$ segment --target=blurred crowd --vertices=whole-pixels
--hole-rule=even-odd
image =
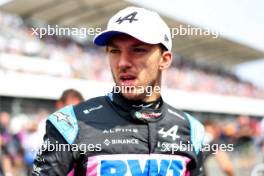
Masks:
[[[21,115],[11,118],[11,115],[7,112],[0,112],[0,136],[1,156],[0,154],[1,160],[1,165],[2,175],[4,172],[6,176],[17,176],[15,175],[25,176],[30,175],[31,167],[34,159],[39,147],[42,142],[42,137],[45,131],[45,120],[49,112],[44,111],[37,113],[36,118],[32,119],[25,115]]]
[[[78,42],[69,37],[49,36],[44,36],[41,40],[38,36],[34,35],[31,26],[35,26],[33,22],[23,21],[20,17],[9,14],[0,13],[0,53],[2,52],[28,56],[31,58],[41,58],[49,60],[58,60],[67,63],[71,69],[71,73],[68,77],[75,78],[103,81],[112,81],[111,74],[103,50],[94,47],[90,42]],[[169,88],[173,88],[181,90],[206,92],[215,93],[226,95],[233,95],[257,98],[264,98],[264,91],[249,83],[241,80],[233,74],[230,73],[220,68],[211,65],[199,64],[183,59],[175,58],[173,66],[164,74],[164,84]],[[0,62],[0,69],[3,69]]]
[[[206,170],[209,175],[214,175],[220,171],[217,170],[220,170],[227,175],[250,175],[254,167],[264,162],[264,119],[261,121],[246,115],[240,115],[233,119],[224,120],[218,119],[212,119],[212,118],[204,120],[204,124],[206,132],[205,143],[213,144],[217,144],[218,147],[224,144],[228,146],[232,144],[233,151],[227,150],[225,151],[226,147],[219,149],[219,151],[212,156],[212,152],[205,152],[205,167],[211,155],[218,163],[218,167],[215,167],[211,161],[210,166]]]
[[[69,37],[49,36],[47,35],[40,39],[39,37],[33,34],[32,25],[33,22],[28,22],[28,24],[24,21],[18,16],[10,14],[5,14],[0,12],[0,53],[10,53],[20,55],[27,56],[31,58],[40,58],[48,60],[55,60],[64,62],[68,64],[71,68],[71,73],[73,73],[68,76],[75,78],[89,79],[102,80],[109,79],[110,78],[107,64],[105,64],[103,52],[93,46],[93,45],[86,41],[84,44],[80,42],[75,41]],[[1,62],[0,64],[0,70],[1,68]],[[19,67],[17,70],[19,71]]]
[[[263,89],[261,89],[248,82],[241,80],[240,78],[226,70],[212,65],[207,65],[187,60],[183,58],[178,58],[180,59],[175,60],[171,69],[169,69],[165,75],[165,81],[168,87],[181,90],[194,91],[204,92],[211,93],[215,93],[223,95],[231,95],[249,97],[260,98],[264,98],[264,93]]]

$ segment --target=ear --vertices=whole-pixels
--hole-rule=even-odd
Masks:
[[[172,53],[169,51],[164,51],[162,54],[159,64],[159,68],[160,70],[164,70],[170,67],[170,66],[172,62]]]

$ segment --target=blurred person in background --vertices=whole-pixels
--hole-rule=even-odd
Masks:
[[[244,171],[241,171],[239,168],[237,171],[238,174],[245,174],[242,172],[248,171],[250,171],[257,163],[257,158],[258,156],[256,142],[257,144],[257,139],[260,134],[260,126],[254,118],[247,115],[241,114],[236,119],[235,128],[235,132],[232,137],[235,145],[234,150],[235,148],[234,156],[235,154],[234,160],[235,158],[234,163],[240,168],[243,168]]]
[[[64,91],[63,92],[61,96],[57,102],[56,103],[56,109],[60,109],[65,106],[70,105],[76,105],[83,101],[84,101],[84,99],[81,93],[78,91],[74,89],[68,89]]]
[[[7,112],[0,112],[0,132],[3,142],[4,143],[8,143],[6,142],[10,141],[11,138],[11,134],[9,130],[10,120],[10,114]]]
[[[23,139],[22,145],[24,149],[24,161],[26,165],[27,169],[27,175],[30,175],[32,168],[33,162],[36,157],[38,150],[42,143],[41,137],[43,137],[38,132],[38,124],[36,119],[30,121],[27,126],[26,129],[24,136],[24,141]]]
[[[211,146],[215,145],[214,150],[206,151],[204,154],[204,159],[205,161],[209,159],[209,158],[214,157],[217,161],[218,165],[220,166],[220,170],[221,170],[228,176],[234,176],[235,174],[233,165],[228,154],[228,151],[224,151],[218,148],[223,144],[226,146],[228,145],[223,141],[222,141],[220,137],[222,132],[221,130],[222,130],[218,123],[212,120],[206,120],[204,123],[205,128],[206,132],[205,139],[205,143],[209,144]],[[205,171],[206,175],[214,175],[215,172],[216,174],[216,168],[210,169],[208,165],[206,165],[206,161],[204,165],[208,167],[207,168]]]
[[[261,127],[261,133],[263,138],[264,136],[264,117],[263,117],[260,124],[262,125],[260,125]]]
[[[2,154],[0,154],[0,176],[4,176],[4,172],[2,166]],[[1,136],[0,138],[0,148],[1,146]]]
[[[260,153],[259,157],[259,161],[260,163],[264,163],[264,136],[259,142],[259,155]]]
[[[17,175],[18,172],[20,174],[19,175],[23,176],[24,167],[23,160],[23,150],[19,139],[17,135],[13,135],[10,130],[10,114],[7,112],[1,112],[0,115],[0,128],[1,148],[1,161],[3,171],[5,175],[10,176]]]
[[[259,135],[257,140],[256,143],[257,147],[257,151],[259,155],[257,155],[258,157],[258,163],[264,163],[264,117],[259,123],[260,135]]]
[[[262,138],[257,142],[259,142],[258,145],[258,154],[257,152],[258,156],[257,159],[258,159],[251,172],[251,176],[263,176],[264,174],[264,138]]]
[[[236,131],[234,136],[235,142],[236,140],[236,145],[237,149],[246,154],[248,154],[250,149],[250,147],[253,143],[254,128],[251,127],[251,120],[249,116],[245,115],[240,115],[237,119]]]
[[[3,175],[7,175],[12,176],[12,159],[7,146],[10,142],[12,138],[12,136],[10,132],[9,132],[10,114],[7,112],[0,112],[0,144],[1,150],[0,148],[1,154],[0,152],[1,165],[1,169],[3,173]]]

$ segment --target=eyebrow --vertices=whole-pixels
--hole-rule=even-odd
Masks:
[[[108,43],[107,46],[108,47],[118,48],[118,46],[112,43]]]

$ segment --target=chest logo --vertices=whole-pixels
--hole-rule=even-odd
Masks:
[[[164,138],[171,137],[174,142],[177,138],[181,138],[179,137],[181,136],[177,135],[178,130],[178,126],[176,125],[174,125],[174,126],[169,129],[170,130],[164,131],[164,128],[162,128],[157,132]]]

